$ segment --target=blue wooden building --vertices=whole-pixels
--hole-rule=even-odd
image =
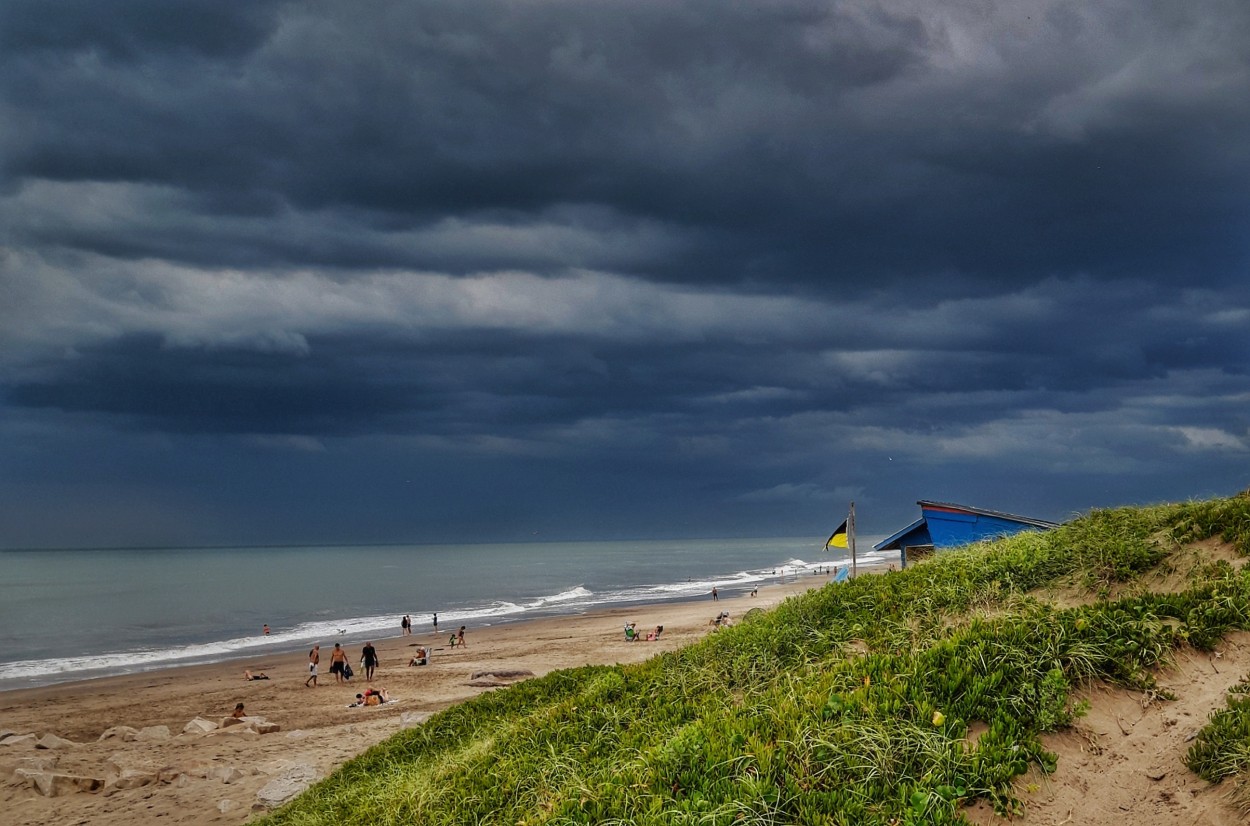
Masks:
[[[1045,530],[1057,527],[1057,523],[1005,513],[955,504],[920,500],[921,518],[874,546],[879,551],[898,550],[903,567],[940,549],[964,545],[981,540],[1012,535],[1027,530]]]

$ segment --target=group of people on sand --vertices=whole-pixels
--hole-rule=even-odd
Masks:
[[[330,673],[334,675],[338,684],[348,683],[354,675],[347,652],[340,643],[335,643],[330,656]],[[377,668],[380,664],[380,658],[376,649],[371,641],[366,641],[361,649],[360,664],[367,682],[372,682]],[[308,654],[308,675],[305,682],[306,688],[319,686],[320,644],[312,646]],[[431,655],[431,646],[420,646],[409,662],[409,666],[427,665]],[[465,640],[466,626],[462,625],[449,639],[449,646],[463,648],[466,644]],[[244,670],[244,679],[250,681],[271,679],[263,673]],[[411,635],[411,617],[405,614],[400,625],[405,635]],[[434,627],[437,631],[437,612],[433,616]]]
[[[655,641],[659,639],[664,629],[664,625],[657,625],[653,631],[649,632],[644,636],[638,631],[634,622],[629,622],[624,627],[625,637],[626,641],[638,641],[644,639],[647,641]]]
[[[406,614],[401,618],[401,634],[404,636],[410,636],[412,633],[412,621],[410,615]],[[433,632],[438,633],[438,615],[436,611],[432,615],[432,620]]]
[[[354,675],[347,653],[340,643],[335,642],[330,661],[330,673],[335,675],[337,684],[347,683]],[[380,660],[377,652],[371,641],[366,641],[361,651],[360,664],[364,671],[366,681],[372,681]],[[306,687],[318,687],[318,671],[320,660],[320,646],[315,644],[308,654],[308,677],[305,683]],[[265,676],[250,676],[250,672],[245,672],[245,679],[269,679]]]
[[[355,702],[347,706],[351,708],[365,706],[374,706],[386,703],[391,702],[388,692],[385,688],[370,688],[361,693],[355,694]]]

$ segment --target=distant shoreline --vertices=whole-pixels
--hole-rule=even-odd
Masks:
[[[138,679],[164,672],[243,663],[290,653],[291,647],[318,644],[331,649],[335,642],[357,648],[366,638],[376,643],[392,643],[406,638],[401,634],[388,631],[375,634],[362,633],[314,638],[287,645],[276,643],[261,649],[244,649],[220,655],[204,655],[181,661],[157,661],[146,667],[118,668],[105,673],[87,676],[72,675],[62,679],[34,679],[19,684],[17,680],[0,680],[0,697],[15,692],[71,687],[77,684],[92,684],[107,680],[133,678]],[[592,619],[598,617],[616,615],[633,611],[655,613],[665,607],[705,603],[714,604],[707,595],[693,596],[683,595],[665,599],[653,599],[646,602],[609,602],[566,612],[557,610],[537,611],[512,617],[506,616],[493,617],[487,622],[473,624],[479,631],[510,628],[521,625],[574,618]],[[827,583],[832,577],[827,574],[795,575],[793,582],[781,582],[758,586],[761,593],[778,589],[792,590],[796,585],[805,590]],[[411,638],[444,637],[453,629],[447,624],[435,634],[423,616],[419,631],[415,629]],[[731,586],[720,588],[722,599],[728,601],[747,597],[750,588]],[[860,565],[861,573],[885,570],[886,565]],[[264,637],[257,637],[263,646]]]

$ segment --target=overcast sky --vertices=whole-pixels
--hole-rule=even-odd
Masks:
[[[822,541],[855,499],[861,532],[889,534],[917,517],[921,497],[1061,520],[1096,507],[1232,494],[1250,485],[1250,10],[1245,0],[863,0],[745,4],[713,0],[314,1],[6,0],[0,7],[0,547],[810,535]]]

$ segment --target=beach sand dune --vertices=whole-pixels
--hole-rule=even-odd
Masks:
[[[298,786],[326,775],[368,747],[446,707],[495,688],[471,685],[479,672],[527,671],[539,676],[556,669],[592,664],[633,663],[712,634],[708,621],[724,609],[737,619],[751,607],[768,607],[827,580],[822,576],[759,590],[760,596],[643,606],[468,630],[466,648],[448,649],[446,637],[426,634],[375,641],[383,661],[373,685],[385,687],[398,702],[377,707],[347,708],[366,684],[360,676],[344,687],[325,674],[328,660],[323,647],[321,688],[305,688],[306,651],[211,666],[190,667],[0,694],[0,730],[62,737],[80,744],[39,750],[30,742],[0,746],[0,807],[10,826],[62,823],[127,826],[137,823],[230,824],[245,823],[284,776]],[[1137,693],[1097,686],[1089,690],[1090,711],[1073,729],[1047,737],[1047,747],[1060,755],[1059,770],[1049,778],[1030,773],[1016,784],[1027,809],[1023,823],[1122,826],[1127,816],[1136,824],[1241,823],[1222,786],[1210,786],[1187,770],[1182,761],[1190,739],[1214,709],[1223,707],[1226,689],[1250,671],[1250,633],[1232,634],[1216,655],[1180,651],[1176,667],[1159,674],[1160,687],[1173,691],[1178,701],[1162,703]],[[188,735],[182,729],[197,717],[217,724],[240,703],[281,730],[262,734],[245,725]],[[84,792],[69,780],[57,780],[57,796],[47,796],[35,787],[42,766],[45,786],[48,773],[108,782],[102,789]],[[622,625],[632,620],[644,633],[660,623],[666,628],[660,642],[625,642]],[[965,812],[970,822],[989,825],[1006,822],[982,802]],[[144,730],[141,740],[97,738],[117,725]],[[417,645],[435,647],[429,667],[407,667]],[[268,673],[268,681],[245,682],[243,669]],[[359,661],[360,645],[350,645],[353,664]]]

